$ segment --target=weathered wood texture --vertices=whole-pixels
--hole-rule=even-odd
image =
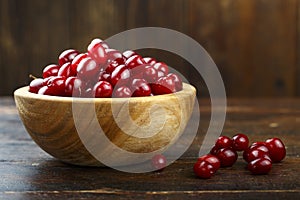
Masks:
[[[71,47],[84,51],[92,38],[99,37],[104,39],[125,30],[138,27],[151,26],[165,27],[179,31],[193,38],[203,46],[215,61],[223,77],[228,96],[236,97],[265,96],[300,96],[300,88],[299,75],[300,70],[299,43],[300,31],[299,18],[300,0],[194,0],[89,0],[85,1],[77,0],[55,0],[51,1],[43,0],[0,0],[0,95],[12,94],[12,90],[29,83],[28,74],[40,75],[43,67],[50,63],[56,62],[60,52]],[[208,95],[205,85],[200,75],[183,59],[168,52],[153,50],[143,50],[142,54],[149,54],[163,60],[176,69],[183,73],[190,81],[196,85],[203,96]]]
[[[298,199],[300,194],[300,172],[299,168],[300,160],[300,137],[299,133],[300,127],[300,99],[268,99],[260,99],[256,101],[244,99],[230,99],[228,102],[226,122],[222,134],[231,136],[238,132],[243,132],[247,134],[252,142],[262,140],[271,137],[280,137],[287,146],[287,156],[283,162],[274,165],[269,175],[255,176],[250,174],[245,168],[245,162],[240,157],[233,167],[220,169],[211,179],[205,180],[199,179],[194,176],[192,168],[197,156],[203,135],[206,131],[210,117],[209,100],[200,100],[201,121],[198,135],[189,149],[181,158],[161,172],[134,174],[120,172],[109,168],[91,168],[79,167],[63,164],[42,151],[30,138],[23,127],[19,118],[12,98],[0,98],[0,105],[0,199],[132,199],[263,199]]]

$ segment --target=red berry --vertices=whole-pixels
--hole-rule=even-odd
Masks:
[[[107,98],[112,96],[113,87],[112,86],[109,82],[104,81],[100,81],[96,83],[93,89],[93,91],[94,97],[99,98],[105,98],[105,97]]]
[[[65,96],[65,78],[60,76],[55,76],[57,77],[51,77],[53,78],[49,79],[47,85],[50,90],[51,88],[51,92],[54,92],[50,95],[61,96]]]
[[[143,79],[133,79],[131,85],[131,87],[130,87],[133,92],[132,96],[135,97],[150,96],[151,92],[151,89],[148,83]]]
[[[219,136],[219,138],[217,140],[215,144],[216,148],[220,149],[225,148],[231,148],[232,146],[232,142],[231,138],[230,138],[226,136]]]
[[[243,151],[247,149],[249,144],[249,140],[248,137],[244,134],[241,133],[234,135],[232,139],[232,146],[234,150],[239,151]]]
[[[78,65],[82,59],[87,58],[88,56],[88,54],[86,53],[83,53],[79,54],[72,60],[71,65],[71,73],[73,74],[77,74],[77,69]]]
[[[29,88],[29,92],[35,93],[37,94],[40,88],[44,86],[44,80],[40,78],[39,78],[32,80],[30,83]]]
[[[105,47],[101,44],[103,44],[101,39],[95,39],[89,44],[87,49],[88,51],[89,56],[94,60],[95,60],[97,64],[103,65],[107,63],[107,54],[105,50]]]
[[[166,76],[168,74],[169,70],[167,64],[163,62],[158,62],[154,64],[153,67],[157,70],[163,72],[164,75]]]
[[[60,67],[60,68],[58,72],[58,76],[66,77],[75,76],[76,76],[76,72],[73,72],[71,69],[71,64],[72,63],[68,62],[64,64]]]
[[[222,167],[229,167],[233,165],[236,161],[238,157],[238,155],[236,151],[235,152],[232,148],[226,147],[228,148],[223,148],[219,150],[216,156],[217,156],[220,161]]]
[[[120,65],[120,64],[124,64],[125,63],[125,59],[122,54],[122,53],[114,49],[105,49],[106,55],[107,53],[108,60],[108,64],[112,64],[110,63],[115,62]]]
[[[266,152],[259,149],[251,149],[250,151],[249,149],[247,156],[247,160],[245,161],[250,162],[259,158],[265,158],[270,160],[271,162],[270,156],[269,158],[269,153]]]
[[[206,179],[211,178],[215,172],[214,167],[208,162],[204,160],[200,160],[202,161],[197,161],[194,165],[193,170],[196,175],[201,178]]]
[[[173,79],[170,77],[160,77],[157,81],[156,83],[151,84],[151,88],[154,95],[159,95],[172,93],[176,91],[175,87],[175,83]]]
[[[182,90],[183,87],[182,80],[178,75],[173,73],[169,73],[167,76],[167,77],[171,77],[174,81],[175,83],[175,87],[176,91],[178,91]]]
[[[105,71],[101,72],[100,73],[98,81],[105,81],[110,82],[111,80],[111,75],[110,74],[105,72]]]
[[[58,62],[60,66],[61,66],[66,63],[68,62],[72,62],[72,60],[80,53],[76,50],[72,49],[68,49],[64,51],[60,54]]]
[[[259,150],[263,152],[268,155],[269,155],[269,149],[267,147],[265,142],[254,142],[256,143],[252,143],[245,151],[244,149],[243,156],[244,160],[247,162],[249,162],[249,153],[254,150]]]
[[[143,76],[143,77],[147,82],[151,84],[151,83],[155,83],[158,79],[158,71],[152,66],[146,65],[144,69]]]
[[[44,95],[48,95],[55,96],[55,89],[53,88],[49,88],[48,86],[44,86],[40,88],[38,92],[38,94]]]
[[[111,84],[114,86],[118,83],[120,87],[122,85],[129,80],[130,76],[130,72],[128,68],[124,65],[120,65],[116,67],[111,74]]]
[[[114,91],[113,96],[114,97],[118,98],[122,98],[131,97],[132,96],[132,92],[129,87],[125,86],[122,86],[118,88]]]
[[[219,149],[220,148],[218,148],[214,145],[210,151],[210,154],[215,155],[216,155]]]
[[[220,168],[220,161],[216,156],[209,154],[199,157],[197,161],[203,161],[203,160],[207,162],[213,166],[213,170],[216,171]]]
[[[76,77],[68,77],[65,82],[65,95],[71,97],[78,97],[82,96],[83,92],[84,89],[82,80]]]
[[[266,174],[270,172],[268,171],[270,171],[272,167],[272,163],[269,159],[263,158],[259,158],[255,160],[254,160],[249,163],[247,167],[249,171],[253,174],[257,175],[262,174]]]
[[[130,69],[132,69],[138,66],[145,64],[144,60],[143,59],[140,55],[134,55],[130,57],[126,60],[125,65]]]
[[[284,143],[278,138],[271,138],[266,140],[266,145],[269,150],[270,156],[273,162],[279,162],[284,159],[286,155],[286,151]]]
[[[51,64],[47,66],[43,69],[43,78],[46,78],[52,76],[57,76],[60,66],[55,64]]]
[[[154,65],[154,64],[158,62],[153,58],[151,57],[144,57],[143,59],[146,64]]]
[[[166,157],[161,154],[156,154],[158,155],[153,156],[151,161],[152,161],[151,163],[153,168],[156,170],[161,170],[165,168],[167,164],[167,162]]]
[[[127,59],[130,57],[134,56],[132,55],[137,55],[137,53],[131,50],[127,50],[123,52],[123,56]]]
[[[92,58],[88,57],[83,59],[79,62],[77,69],[77,74],[80,79],[94,81],[96,80],[96,76],[98,78],[100,72],[100,68],[99,66]]]

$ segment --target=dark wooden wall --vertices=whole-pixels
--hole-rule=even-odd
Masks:
[[[57,61],[57,57],[62,50],[72,47],[84,51],[92,38],[99,37],[104,39],[125,30],[138,27],[151,26],[165,27],[179,31],[198,41],[207,51],[216,63],[222,75],[228,97],[265,97],[300,96],[300,27],[300,0],[294,0],[50,0],[0,0],[0,95],[11,95],[15,88],[25,85],[29,82],[28,74],[40,75],[42,68],[46,65]],[[182,73],[193,83],[201,83],[200,93],[207,95],[204,83],[187,62],[177,56],[166,52],[148,51],[144,50],[140,53],[148,53],[164,60]]]

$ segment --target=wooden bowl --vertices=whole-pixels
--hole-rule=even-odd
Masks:
[[[17,89],[14,93],[14,96],[19,115],[26,129],[34,141],[45,151],[54,157],[66,163],[85,166],[102,166],[107,164],[99,161],[100,156],[108,156],[112,158],[112,162],[116,165],[120,165],[128,163],[128,159],[113,148],[121,149],[125,152],[149,154],[162,152],[175,142],[183,132],[193,110],[196,90],[193,86],[183,83],[183,90],[176,93],[170,94],[147,97],[119,98],[80,98],[64,97],[41,95],[28,92],[28,86]],[[130,161],[131,162],[141,162],[142,159]],[[118,158],[118,161],[114,163],[114,158]]]

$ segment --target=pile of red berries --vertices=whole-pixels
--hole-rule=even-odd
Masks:
[[[68,49],[64,51],[59,55],[58,64],[50,64],[43,69],[43,74],[42,78],[37,78],[31,81],[29,88],[30,92],[39,94],[56,96],[95,97],[99,98],[103,97],[134,97],[149,96],[173,93],[182,90],[182,81],[179,75],[173,73],[169,73],[169,68],[164,62],[160,62],[151,57],[143,57],[134,51],[128,50],[122,53],[115,49],[110,48],[107,43],[99,39],[95,39],[88,45],[87,52],[82,53],[73,49]]]
[[[226,136],[220,136],[215,143],[211,150],[209,154],[199,157],[193,168],[194,172],[198,177],[203,178],[210,178],[221,167],[229,167],[233,165],[237,160],[238,156],[238,151],[243,152],[243,158],[247,163],[247,169],[253,174],[268,174],[272,167],[272,163],[277,163],[284,159],[286,155],[286,151],[285,146],[282,141],[278,138],[274,138],[268,139],[263,142],[254,142],[249,147],[249,138],[244,134],[240,133],[230,138]]]

